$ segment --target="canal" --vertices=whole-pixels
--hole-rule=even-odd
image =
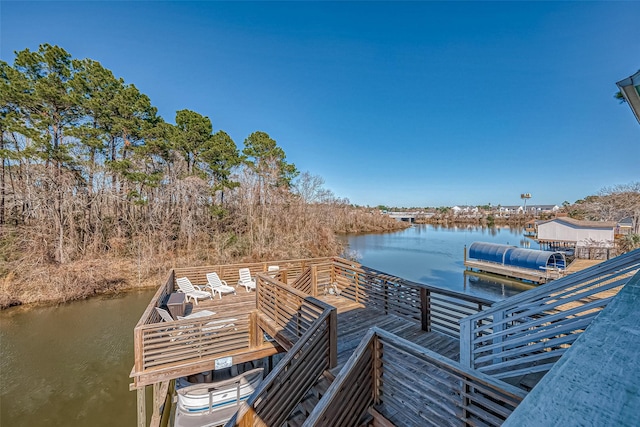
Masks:
[[[16,307],[0,312],[0,426],[133,426],[136,421],[136,394],[128,391],[130,370],[133,364],[133,328],[156,290],[146,290],[47,307],[26,308]],[[488,281],[464,274],[463,248],[476,240],[528,247],[530,240],[523,238],[521,230],[504,228],[462,227],[447,228],[428,225],[417,225],[397,233],[356,235],[346,237],[351,252],[364,265],[411,280],[493,299],[501,299],[525,289],[512,283]]]

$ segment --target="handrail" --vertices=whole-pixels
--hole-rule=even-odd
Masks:
[[[634,272],[640,270],[640,250],[636,250],[499,302],[482,312],[461,319],[460,351],[461,363],[468,367],[505,379],[513,378],[528,374],[545,374],[590,324],[599,313],[613,298],[618,290],[630,280]]]
[[[290,286],[296,289],[309,295],[317,296],[313,294],[312,277],[312,267],[306,267],[298,277],[294,281]]]
[[[333,309],[333,307],[301,291],[279,281],[275,278],[265,274],[257,274],[256,279],[256,307],[259,312],[259,325],[281,344],[284,348],[290,348],[309,328],[313,327],[316,320],[324,311]]]
[[[304,427],[331,425],[350,426],[361,425],[362,418],[371,406],[392,422],[402,425],[458,425],[461,421],[467,425],[483,425],[500,426],[527,394],[519,389],[480,373],[470,370],[451,360],[381,329],[374,327],[366,334],[353,354],[304,423]]]
[[[147,324],[160,322],[161,320],[155,309],[155,308],[160,306],[168,295],[172,293],[175,287],[175,279],[174,270],[171,270],[165,279],[164,284],[159,287],[136,325],[138,327]]]
[[[250,349],[249,334],[249,317],[235,319],[225,327],[220,327],[219,323],[214,326],[208,326],[209,323],[219,319],[220,315],[210,316],[144,325],[135,328],[135,333],[137,334],[136,341],[140,348],[136,353],[136,364],[134,368],[134,375],[140,375],[155,369],[161,369],[165,366],[175,366],[179,364],[190,363],[208,358],[215,358],[223,354],[242,349]]]
[[[335,308],[327,305],[309,296],[308,300],[313,304],[325,306],[323,310],[319,316],[297,341],[284,357],[233,417],[225,426],[281,426],[323,372],[336,366],[337,362],[336,346],[337,313]]]
[[[268,266],[277,266],[282,270],[286,270],[289,277],[296,277],[304,271],[309,266],[316,264],[329,264],[332,258],[326,257],[320,258],[309,258],[289,260],[278,260],[266,262],[253,262],[230,264],[222,264],[209,266],[191,267],[184,267],[174,268],[176,277],[187,277],[195,284],[207,284],[206,273],[211,272],[216,272],[221,279],[226,281],[230,284],[236,284],[239,278],[238,272],[240,268],[249,268],[252,276],[261,273],[268,272]]]
[[[358,263],[334,257],[332,274],[334,282],[341,291],[341,296],[356,302],[362,303],[369,309],[377,309],[388,314],[393,314],[415,322],[420,322],[423,330],[428,331],[436,331],[457,338],[459,337],[459,319],[483,310],[495,302],[487,299],[425,284],[409,281],[362,265]]]

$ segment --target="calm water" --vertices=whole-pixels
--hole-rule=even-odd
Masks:
[[[0,427],[26,426],[133,426],[136,421],[136,393],[127,391],[131,381],[129,374],[133,364],[133,328],[156,290],[148,290],[104,298],[99,298],[52,307],[26,309],[18,307],[0,312]],[[465,278],[463,264],[463,247],[477,240],[522,246],[527,240],[523,239],[521,231],[513,231],[506,228],[437,228],[419,225],[397,233],[353,236],[348,237],[350,248],[358,253],[362,263],[382,271],[412,280],[496,299],[518,292],[523,288],[512,285]]]
[[[134,426],[136,419],[136,394],[128,391],[130,380],[129,374],[133,365],[133,329],[155,291],[133,292],[107,298],[99,298],[52,307],[28,309],[14,308],[0,312],[0,427],[34,426]]]
[[[349,249],[363,265],[410,280],[496,300],[505,298],[529,288],[529,286],[506,280],[492,281],[473,275],[464,274],[464,246],[469,247],[473,242],[478,241],[507,244],[535,249],[539,248],[537,243],[530,239],[524,237],[522,229],[474,227],[452,227],[448,228],[430,225],[415,225],[410,228],[394,233],[348,236]]]

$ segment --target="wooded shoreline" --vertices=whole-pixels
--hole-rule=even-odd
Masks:
[[[228,253],[221,253],[203,248],[194,248],[193,254],[182,250],[168,252],[162,256],[148,257],[140,253],[138,257],[111,255],[82,259],[63,264],[49,263],[34,265],[27,271],[21,269],[29,263],[29,254],[22,254],[22,259],[8,267],[14,267],[0,278],[0,310],[15,306],[34,306],[63,303],[88,298],[99,295],[115,294],[132,290],[157,287],[168,271],[172,268],[183,266],[193,267],[226,263],[267,261],[273,257],[253,258],[245,256],[234,257]],[[373,233],[398,231],[410,226],[410,224],[389,219],[383,216],[365,215],[354,207],[354,216],[364,218],[357,226],[353,225],[347,231],[351,233]],[[336,233],[330,232],[329,244],[321,251],[313,250],[321,256],[337,256],[345,249],[336,238]],[[311,251],[307,249],[298,254],[291,253],[291,258],[300,258]],[[296,236],[288,236],[294,240]]]

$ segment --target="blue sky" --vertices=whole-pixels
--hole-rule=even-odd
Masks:
[[[74,57],[95,59],[149,96],[165,121],[174,122],[175,111],[186,108],[210,117],[216,130],[225,130],[241,149],[247,135],[260,129],[276,140],[299,170],[321,176],[336,195],[361,205],[424,206],[451,206],[457,204],[518,204],[523,191],[533,194],[529,204],[559,204],[597,193],[603,187],[640,181],[640,127],[628,106],[619,104],[613,97],[616,82],[640,70],[640,2],[256,2],[36,2],[3,0],[0,6],[0,58],[12,64],[15,50],[36,49],[40,43],[58,44]]]

